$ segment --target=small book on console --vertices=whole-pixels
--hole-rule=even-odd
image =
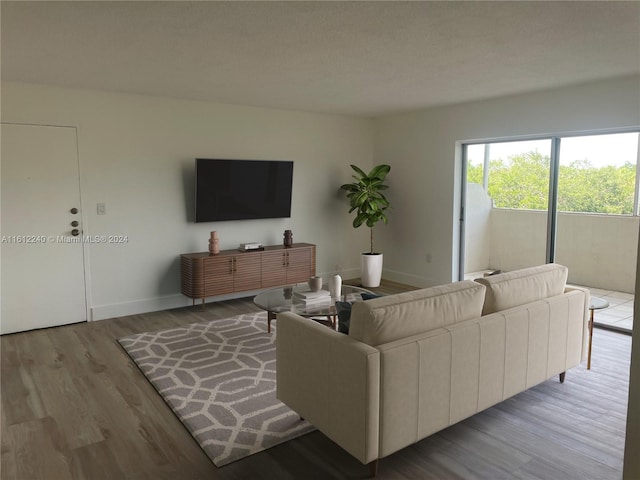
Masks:
[[[263,250],[262,244],[253,242],[255,243],[241,243],[238,249],[241,251],[256,250]]]

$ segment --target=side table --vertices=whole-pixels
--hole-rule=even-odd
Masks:
[[[589,308],[590,312],[590,319],[588,324],[589,330],[588,356],[587,365],[587,369],[590,369],[591,363],[592,342],[594,322],[594,311],[606,308],[609,306],[609,302],[607,300],[597,297],[591,297]]]

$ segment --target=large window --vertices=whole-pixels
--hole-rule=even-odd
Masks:
[[[584,285],[610,287],[620,285],[620,291],[627,291],[629,282],[628,264],[633,263],[637,247],[638,193],[640,185],[638,167],[640,133],[636,131],[576,136],[551,136],[546,138],[469,144],[463,146],[465,181],[462,189],[460,278],[496,269],[509,271],[555,260],[570,267],[574,281]],[[615,278],[608,277],[602,272],[616,272]]]
[[[558,211],[609,214],[635,215],[639,212],[634,208],[637,188],[636,182],[637,174],[638,141],[639,133],[635,133],[562,138],[560,146],[558,186]]]
[[[639,132],[569,137],[529,141],[503,142],[467,145],[467,182],[482,185],[497,208],[548,210],[549,192],[553,140],[559,145],[557,186],[557,211],[627,215],[638,215],[638,152]]]
[[[551,142],[548,138],[542,140],[507,142],[477,145],[470,146],[468,150],[468,182],[481,184],[488,192],[496,208],[508,208],[542,210],[547,210],[549,197],[549,182]]]

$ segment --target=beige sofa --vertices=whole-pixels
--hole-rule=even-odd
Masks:
[[[565,371],[584,360],[586,353],[589,292],[583,289],[566,287],[567,268],[554,263],[484,278],[414,291],[354,303],[348,336],[291,313],[279,313],[277,323],[277,397],[364,464],[371,464],[371,473],[375,476],[378,460],[556,375],[563,381]]]

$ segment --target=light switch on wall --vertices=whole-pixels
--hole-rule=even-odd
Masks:
[[[105,215],[106,213],[106,204],[104,203],[97,203],[97,214],[100,215]]]

